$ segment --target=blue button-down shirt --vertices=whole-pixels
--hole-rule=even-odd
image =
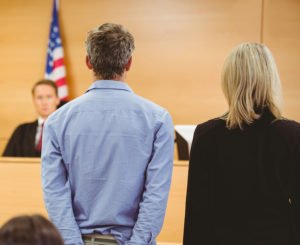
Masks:
[[[162,227],[170,185],[173,162],[173,127],[171,118],[168,112],[159,106],[135,94],[126,83],[115,81],[102,80],[94,82],[85,94],[63,106],[49,117],[46,122],[43,135],[42,164],[42,180],[45,204],[50,218],[60,231],[67,245],[83,244],[82,235],[94,233],[111,234],[117,238],[119,244],[134,245],[156,244],[155,239]]]

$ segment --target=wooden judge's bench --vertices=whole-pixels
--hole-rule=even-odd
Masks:
[[[19,158],[1,157],[0,162],[0,226],[9,219],[17,215],[38,213],[47,216],[46,210],[44,206],[41,185],[41,173],[40,158]],[[175,161],[174,164],[173,175],[169,199],[164,225],[162,230],[157,240],[161,242],[157,245],[173,245],[182,244],[182,240],[184,219],[185,200],[187,179],[188,165],[187,161]]]

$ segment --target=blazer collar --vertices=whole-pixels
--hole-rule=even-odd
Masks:
[[[268,108],[264,108],[260,113],[260,118],[254,121],[254,122],[249,125],[245,124],[244,127],[245,128],[251,128],[253,126],[264,126],[269,125],[276,121],[276,119],[275,117],[272,113]]]
[[[269,109],[270,108],[265,108],[262,113],[260,118],[258,120],[259,122],[264,123],[270,124],[271,123],[275,120],[276,120],[275,116],[272,113]]]

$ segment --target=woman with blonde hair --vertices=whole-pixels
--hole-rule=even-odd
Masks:
[[[228,112],[220,118],[213,119],[197,126],[194,135],[190,157],[187,192],[184,234],[184,245],[300,245],[300,123],[282,118],[281,106],[282,102],[280,80],[274,59],[266,46],[256,43],[244,43],[235,48],[227,58],[224,64],[222,75],[222,88],[228,104]]]

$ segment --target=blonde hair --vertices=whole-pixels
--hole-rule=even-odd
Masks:
[[[255,120],[260,118],[262,112],[267,108],[274,116],[277,119],[281,118],[281,110],[282,100],[280,79],[274,59],[269,49],[264,45],[256,43],[244,43],[236,47],[229,55],[225,61],[223,68],[221,82],[222,80],[222,89],[228,103],[229,108],[227,113],[222,118],[226,120],[226,124],[229,129],[237,128],[238,127],[242,129],[244,124],[252,124]]]

